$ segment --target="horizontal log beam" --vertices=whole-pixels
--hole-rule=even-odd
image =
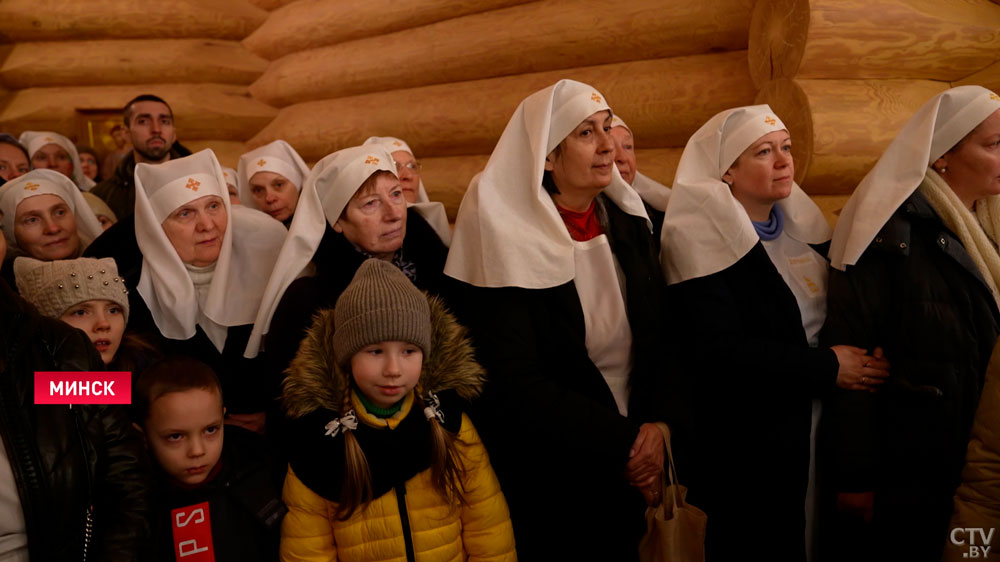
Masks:
[[[745,51],[724,53],[604,65],[378,93],[333,100],[303,103],[282,109],[274,121],[247,143],[251,148],[279,139],[287,140],[308,160],[315,160],[338,149],[359,144],[371,135],[394,136],[406,139],[419,157],[490,153],[514,111],[525,97],[566,77],[591,84],[605,95],[613,108],[624,116],[643,147],[683,146],[691,134],[713,115],[725,109],[752,103],[756,91],[748,74]]]
[[[756,2],[750,26],[749,53],[751,73],[757,85],[776,78],[820,79],[928,79],[950,81],[958,80],[1000,59],[1000,7],[986,0],[769,0]]]
[[[0,67],[0,83],[11,89],[39,87],[178,82],[194,82],[210,80],[216,83],[249,84],[263,73],[267,66],[267,61],[247,51],[239,42],[207,39],[149,39],[145,40],[116,40],[29,42],[14,45]]]
[[[78,110],[118,111],[133,97],[147,93],[157,95],[167,101],[173,110],[179,139],[190,138],[209,138],[225,140],[245,140],[265,126],[276,114],[277,110],[250,98],[245,87],[226,84],[144,84],[140,85],[95,86],[45,88],[31,88],[11,92],[0,110],[0,130],[14,132],[25,130],[51,130],[65,134],[76,129]]]
[[[0,37],[7,42],[126,38],[208,38],[241,40],[265,21],[267,12],[242,0],[173,0],[166,2],[139,0],[3,0],[0,4]]]
[[[250,89],[255,97],[273,106],[282,107],[296,103],[398,89],[633,60],[640,58],[664,58],[746,48],[751,0],[674,0],[665,4],[662,0],[629,0],[609,9],[605,0],[548,0],[452,19],[417,28],[295,53],[274,61]]]
[[[526,3],[534,0],[339,0],[332,2],[328,0],[299,0],[271,14],[266,22],[244,40],[244,45],[254,53],[271,60],[296,52],[418,27],[445,20]]]

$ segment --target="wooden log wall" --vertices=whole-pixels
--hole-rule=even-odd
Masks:
[[[749,69],[758,88],[757,103],[769,103],[791,129],[797,181],[833,216],[915,110],[933,95],[955,85],[978,84],[996,90],[1000,85],[1000,4],[987,0],[757,0],[752,16],[749,34]]]
[[[404,137],[424,164],[423,178],[431,197],[445,203],[452,218],[472,176],[481,170],[514,109],[524,97],[565,77],[595,85],[636,134],[638,168],[652,178],[670,185],[681,150],[690,135],[708,118],[725,108],[752,103],[757,91],[747,66],[748,31],[753,0],[674,0],[635,0],[612,7],[596,0],[338,0],[296,0],[272,11],[268,21],[242,42],[248,49],[273,62],[249,90],[256,98],[281,109],[277,117],[247,143],[251,148],[283,137],[311,162],[331,152],[361,142],[369,135]]]
[[[29,129],[54,130],[77,140],[79,112],[118,111],[133,96],[149,92],[165,99],[174,110],[179,141],[192,148],[214,148],[224,165],[235,166],[239,155],[246,150],[245,141],[271,121],[277,110],[250,96],[247,87],[265,71],[269,62],[246,49],[240,42],[265,21],[269,13],[245,0],[177,0],[157,3],[138,0],[5,0],[0,3],[0,98],[0,131],[16,134]]]

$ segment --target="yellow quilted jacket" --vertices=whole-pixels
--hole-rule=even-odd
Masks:
[[[458,431],[457,447],[466,469],[463,479],[466,506],[447,504],[431,483],[431,469],[417,472],[405,482],[405,513],[401,514],[396,489],[391,488],[368,504],[358,508],[346,522],[335,518],[337,504],[309,488],[302,480],[339,489],[339,482],[326,478],[326,463],[317,462],[329,437],[323,436],[323,427],[310,421],[321,411],[320,425],[341,408],[336,397],[345,395],[347,377],[332,359],[333,312],[321,311],[287,372],[282,399],[291,423],[302,422],[312,429],[319,428],[319,441],[292,454],[304,458],[302,468],[309,470],[311,480],[289,468],[282,496],[289,510],[282,523],[280,554],[281,561],[407,562],[403,520],[408,520],[415,562],[488,561],[516,561],[516,552],[508,508],[485,449],[471,421],[463,412],[460,423],[445,410],[449,425]],[[431,299],[432,353],[426,356],[416,392],[453,392],[467,400],[475,397],[481,388],[483,372],[474,359],[464,330],[436,299]],[[394,431],[409,415],[424,416],[418,408],[415,412],[413,391],[404,400],[401,410],[389,418],[381,419],[369,413],[354,393],[350,396],[359,423],[381,431]]]
[[[513,533],[507,506],[483,445],[470,420],[463,414],[459,439],[467,470],[463,481],[467,506],[452,509],[431,485],[430,468],[418,474],[405,483],[405,501],[416,562],[487,561],[516,561]],[[395,490],[391,490],[363,508],[359,508],[347,521],[338,521],[334,514],[337,505],[310,491],[290,469],[284,485],[283,498],[289,510],[282,523],[280,552],[282,562],[342,561],[347,562],[406,561],[402,522]],[[387,424],[390,429],[409,413],[413,403],[412,392],[399,413],[385,420],[373,417],[355,398],[354,402],[360,423]]]

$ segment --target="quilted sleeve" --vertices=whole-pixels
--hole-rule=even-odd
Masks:
[[[332,524],[332,506],[330,502],[316,494],[300,481],[289,467],[283,490],[283,499],[289,511],[282,522],[280,545],[280,561],[285,562],[332,562],[338,559]]]
[[[470,562],[491,561],[517,561],[513,532],[507,504],[496,476],[490,464],[488,455],[470,419],[463,414],[459,438],[459,446],[466,469],[463,481],[466,504],[461,514],[463,544]]]

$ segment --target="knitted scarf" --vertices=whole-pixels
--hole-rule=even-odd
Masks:
[[[928,168],[923,181],[918,188],[944,222],[945,226],[955,233],[984,278],[999,308],[1000,306],[1000,293],[997,288],[1000,284],[1000,255],[995,244],[996,235],[1000,230],[1000,196],[994,196],[976,201],[975,214],[970,212],[942,177],[934,169]]]

